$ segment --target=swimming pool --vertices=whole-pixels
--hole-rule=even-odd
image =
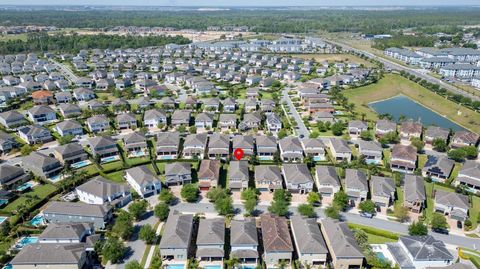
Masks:
[[[131,151],[130,156],[135,157],[142,157],[146,155],[144,151],[134,151],[136,152],[132,152]]]
[[[7,264],[1,269],[13,269],[13,266],[11,264]]]
[[[205,269],[220,269],[223,267],[220,265],[206,265],[202,267]]]
[[[27,182],[21,185],[16,188],[17,191],[22,192],[28,189],[32,188],[33,184],[31,182]]]
[[[117,158],[117,156],[111,156],[103,158],[102,157],[101,162],[104,163],[111,162],[116,160]]]
[[[235,268],[244,269],[256,269],[257,267],[257,265],[241,265]]]
[[[87,166],[91,164],[91,161],[89,160],[85,160],[78,162],[71,165],[72,168],[76,169],[81,168]]]
[[[30,224],[37,227],[40,226],[46,225],[45,224],[45,218],[41,215],[36,215],[31,221],[30,219]]]
[[[387,260],[383,253],[381,252],[375,252],[376,255],[379,259],[383,260]]]
[[[53,182],[57,182],[57,181],[61,180],[61,176],[60,175],[56,175],[49,178],[49,180]]]
[[[33,244],[38,242],[38,237],[28,236],[27,237],[23,237],[17,241],[17,243],[15,245],[15,249],[21,249],[25,246],[31,244]]]
[[[0,217],[0,224],[1,224],[7,220],[8,218],[9,217],[1,216]]]
[[[184,269],[185,267],[185,265],[183,264],[170,264],[166,265],[166,268],[169,269]]]

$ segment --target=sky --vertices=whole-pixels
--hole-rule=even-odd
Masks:
[[[476,5],[480,6],[480,0],[293,0],[205,0],[118,0],[104,0],[100,1],[96,0],[25,0],[21,1],[15,0],[0,0],[0,5],[129,5],[164,6],[424,6],[457,5]]]

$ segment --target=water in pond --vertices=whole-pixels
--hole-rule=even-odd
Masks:
[[[450,120],[416,102],[409,98],[405,96],[398,96],[382,101],[371,103],[368,105],[379,114],[385,114],[387,113],[393,116],[394,120],[398,121],[398,120],[402,115],[406,117],[406,119],[419,120],[425,127],[428,126],[433,125],[441,127],[448,129],[459,130],[463,130],[465,129]]]

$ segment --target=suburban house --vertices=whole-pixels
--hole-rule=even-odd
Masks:
[[[46,155],[37,151],[35,151],[24,157],[23,156],[22,165],[26,170],[31,172],[35,175],[47,179],[52,178],[59,175],[63,167],[61,163],[56,159],[52,157]]]
[[[131,201],[131,195],[128,186],[125,184],[119,184],[106,179],[101,176],[98,176],[75,188],[75,190],[79,200],[82,202],[89,204],[102,205],[107,203],[115,207],[122,207]]]
[[[432,146],[434,140],[439,139],[443,141],[447,144],[450,133],[451,132],[447,129],[441,127],[435,126],[429,126],[426,130],[424,134],[424,140],[426,145],[428,145]]]
[[[318,190],[322,197],[331,197],[340,190],[341,184],[337,173],[335,167],[331,166],[317,166],[315,170],[315,178]]]
[[[143,198],[147,197],[151,195],[154,195],[159,193],[161,189],[161,183],[155,173],[148,169],[147,165],[140,166],[134,167],[126,170],[124,176],[126,180],[130,185],[137,193],[139,195]]]
[[[295,248],[298,255],[298,260],[303,264],[324,266],[327,262],[328,250],[319,226],[315,218],[307,218],[300,216],[292,216],[290,220],[293,237],[294,238]]]
[[[51,201],[42,212],[46,220],[50,223],[77,223],[79,222],[84,223],[86,219],[87,221],[93,223],[95,229],[104,229],[106,224],[109,222],[112,217],[112,207],[109,205],[98,205],[82,203],[62,202],[55,201]]]
[[[456,148],[468,146],[476,146],[479,139],[479,135],[472,132],[466,131],[457,131],[453,136],[450,142],[450,146],[454,148]]]
[[[178,132],[164,132],[162,133],[158,133],[157,135],[156,150],[157,159],[176,159],[179,153],[180,135]]]
[[[53,268],[78,269],[87,268],[89,265],[87,249],[88,245],[84,243],[64,244],[55,244],[36,243],[25,245],[19,253],[15,255],[14,259],[9,264],[15,268]]]
[[[72,136],[83,135],[83,128],[80,123],[74,120],[66,120],[56,124],[55,129],[62,137],[68,135]]]
[[[79,143],[71,143],[56,147],[53,152],[55,158],[59,160],[62,164],[66,165],[70,165],[87,160],[88,160],[88,156],[84,149],[83,148]]]
[[[132,113],[121,113],[123,114],[118,114],[115,119],[116,125],[117,123],[117,128],[121,130],[129,129],[134,130],[137,128],[137,120],[134,114]]]
[[[455,162],[447,157],[445,156],[437,156],[429,155],[427,161],[422,169],[422,176],[431,178],[433,181],[444,182],[449,178],[453,169]]]
[[[147,140],[144,134],[143,134],[139,132],[135,132],[127,134],[122,138],[122,139],[126,153],[127,157],[141,157],[149,155],[147,144]]]
[[[208,219],[200,219],[196,241],[196,258],[201,261],[203,260],[210,261],[222,261],[225,255],[224,251],[225,237],[225,220],[222,216],[218,218]]]
[[[233,150],[235,150],[239,148],[243,150],[244,154],[245,157],[249,157],[254,155],[254,140],[253,136],[247,135],[235,135],[232,140],[232,144]],[[234,157],[233,155],[232,158]]]
[[[365,122],[358,120],[353,120],[348,122],[348,133],[351,137],[356,138],[358,138],[362,132],[367,131],[368,131],[368,124]]]
[[[96,115],[87,119],[86,123],[88,128],[90,132],[94,133],[98,133],[108,131],[110,128],[110,122],[108,118],[106,116],[102,115]]]
[[[206,129],[210,129],[213,127],[214,115],[213,113],[201,112],[203,113],[199,113],[195,118],[195,127],[200,128]]]
[[[273,266],[279,264],[282,260],[290,264],[293,258],[293,253],[294,249],[289,230],[287,219],[284,217],[277,216],[267,213],[260,215],[261,228],[264,252],[263,255],[263,259],[267,266]]]
[[[420,213],[425,206],[426,196],[424,181],[422,177],[414,175],[405,175],[404,182],[404,206],[409,208],[412,212],[416,213]]]
[[[468,190],[474,193],[480,192],[480,163],[477,162],[473,160],[467,160],[463,165],[459,172],[457,177],[456,180],[456,185],[461,185],[466,186],[467,190]]]
[[[219,158],[224,160],[228,159],[228,157],[230,154],[230,139],[229,135],[222,134],[218,133],[214,133],[210,136],[208,144],[208,158],[213,159]]]
[[[15,137],[5,132],[1,131],[0,132],[0,153],[7,153],[11,151],[13,149],[19,147],[19,143],[16,141]]]
[[[348,196],[351,206],[354,207],[359,205],[359,203],[367,199],[368,189],[368,184],[367,177],[363,171],[355,169],[346,169],[345,174],[345,191]]]
[[[275,114],[273,113],[269,113],[266,117],[266,122],[267,128],[269,132],[275,133],[279,132],[282,128],[282,122],[279,117]]]
[[[30,109],[27,111],[27,115],[30,121],[34,124],[39,124],[41,125],[51,123],[57,120],[55,111],[53,109],[48,106],[44,106],[40,105],[41,106],[35,106]]]
[[[295,193],[305,194],[311,192],[313,189],[314,182],[310,172],[306,164],[282,164],[282,173],[285,179],[286,187],[290,192]]]
[[[356,143],[358,143],[358,149],[359,153],[364,159],[367,164],[382,164],[383,159],[383,150],[381,144],[375,141],[368,141],[360,140]]]
[[[397,265],[401,268],[435,268],[437,267],[442,268],[453,263],[455,258],[446,247],[442,241],[436,239],[430,235],[424,236],[401,236],[397,242],[387,243],[387,248]]]
[[[400,136],[401,140],[406,141],[408,141],[413,138],[421,138],[422,132],[423,127],[421,123],[417,122],[410,121],[406,121],[401,124],[400,129]]]
[[[261,192],[265,192],[269,191],[272,192],[277,189],[283,189],[283,182],[280,167],[273,165],[256,165],[254,173],[254,178],[256,189]]]
[[[116,142],[111,137],[101,136],[97,136],[89,139],[89,147],[93,156],[98,159],[102,162],[106,162],[110,161],[115,160],[119,157],[119,151]]]
[[[28,125],[30,126],[25,126],[18,128],[18,134],[20,138],[24,141],[29,144],[36,144],[48,142],[53,140],[53,138],[48,129],[40,125]]]
[[[187,261],[189,252],[191,247],[191,244],[194,221],[193,215],[189,214],[182,214],[176,211],[170,213],[168,218],[164,226],[164,231],[160,241],[159,248],[162,260]]]
[[[81,115],[82,112],[80,107],[78,106],[79,105],[66,103],[67,104],[60,104],[59,107],[60,112],[64,118],[68,118],[75,117]]]
[[[203,159],[207,144],[207,135],[208,134],[205,133],[201,134],[190,134],[186,136],[183,146],[183,155],[185,159],[192,159],[194,158]]]
[[[44,231],[40,234],[38,239],[38,243],[45,244],[67,244],[80,243],[85,242],[87,237],[94,234],[95,232],[94,228],[92,223],[84,222],[86,223],[52,223],[47,226]]]
[[[375,129],[375,136],[380,137],[384,136],[385,134],[392,133],[396,133],[397,131],[397,127],[396,123],[388,120],[379,120],[376,122]]]
[[[334,268],[341,268],[358,269],[363,268],[363,264],[365,257],[361,249],[357,243],[353,234],[346,222],[341,222],[328,218],[323,218],[320,222],[320,227],[330,254],[330,256]]]
[[[93,91],[94,90],[83,88],[77,88],[73,90],[73,97],[78,101],[88,101],[92,99],[95,99],[95,95]]]
[[[243,119],[239,124],[238,126],[239,130],[244,131],[246,131],[252,129],[257,128],[257,129],[261,127],[262,117],[260,113],[256,112],[257,113],[247,113],[243,115]]]
[[[0,166],[0,184],[1,190],[10,190],[26,182],[30,179],[30,175],[26,173],[25,172],[23,168],[16,166],[8,164],[4,164]]]
[[[256,136],[255,139],[256,149],[257,155],[259,160],[273,160],[274,156],[274,155],[277,151],[277,139],[273,136]]]
[[[160,123],[161,124],[166,125],[167,123],[167,117],[165,112],[157,109],[150,109],[145,111],[144,116],[144,126],[150,128],[154,127],[158,127]]]
[[[326,159],[325,150],[326,147],[320,138],[306,138],[302,140],[301,141],[305,155],[306,156],[313,157],[311,158],[315,161],[322,161]]]
[[[285,137],[279,141],[280,156],[283,161],[288,162],[302,162],[303,160],[303,149],[302,144],[299,139],[300,138],[294,137]]]
[[[171,122],[172,126],[181,126],[179,125],[189,126],[191,116],[191,112],[186,110],[175,110],[172,115],[171,118]]]
[[[227,112],[231,113],[235,112],[236,106],[236,100],[232,98],[227,98],[221,101],[223,108],[223,112]]]
[[[417,162],[417,149],[411,145],[407,146],[399,144],[393,146],[391,155],[390,164],[392,170],[407,173],[412,173],[415,171]]]
[[[167,163],[165,166],[165,184],[168,186],[182,185],[187,183],[191,183],[192,179],[191,163],[185,162],[176,162],[174,163]]]
[[[241,191],[247,188],[248,188],[249,176],[249,174],[248,161],[231,161],[230,164],[228,172],[229,184],[228,188],[233,191]]]
[[[457,193],[440,190],[434,190],[435,208],[435,212],[439,212],[449,217],[450,219],[455,220],[463,224],[464,221],[469,217],[468,214],[470,206],[469,197],[465,195]]]
[[[235,130],[237,127],[237,115],[235,114],[220,114],[219,119],[217,125],[222,131],[233,130]]]
[[[352,158],[352,151],[348,145],[347,141],[346,141],[342,139],[332,138],[330,139],[329,140],[329,147],[332,155],[335,159],[335,161],[340,162],[345,161],[350,162]]]
[[[202,190],[209,190],[218,186],[221,166],[221,162],[218,160],[202,160],[198,170],[198,181],[199,189]]]
[[[1,124],[5,127],[11,129],[24,125],[28,122],[27,121],[24,116],[20,113],[14,110],[11,110],[0,113],[0,124]]]
[[[372,202],[376,203],[376,206],[381,208],[386,207],[390,207],[395,199],[396,187],[395,183],[393,179],[389,177],[371,176],[370,182],[371,198]]]
[[[258,239],[258,235],[255,218],[246,218],[242,220],[231,219],[230,236],[230,244],[231,248],[230,255],[235,257],[239,259],[242,263],[248,263],[256,265],[259,257],[258,248],[259,244]]]

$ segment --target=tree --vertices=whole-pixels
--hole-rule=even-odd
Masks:
[[[367,246],[368,248],[368,236],[365,231],[364,231],[360,229],[354,229],[353,231],[355,239],[358,245],[363,249],[365,249]]]
[[[133,260],[129,262],[125,265],[125,269],[143,269],[143,268],[139,263],[138,261],[134,260]]]
[[[214,202],[219,199],[228,197],[228,195],[227,190],[224,189],[220,187],[216,187],[209,190],[206,195],[210,202]]]
[[[319,193],[315,192],[309,192],[307,198],[307,202],[312,205],[316,205],[316,204],[320,203],[321,197]]]
[[[152,226],[150,224],[146,224],[142,226],[139,232],[139,238],[144,241],[148,244],[152,244],[154,241],[156,237],[156,233]]]
[[[140,220],[141,220],[142,216],[146,213],[147,205],[148,207],[148,202],[145,200],[141,200],[139,201],[133,202],[129,205],[128,209],[129,211],[137,221]]]
[[[446,219],[444,215],[439,213],[434,213],[431,220],[431,225],[433,229],[447,229],[449,226]]]
[[[192,127],[189,127],[189,132],[192,134],[196,134],[197,130],[198,129],[194,126],[190,126]]]
[[[471,159],[476,159],[478,155],[478,152],[476,147],[474,146],[466,146],[461,148],[465,153],[466,158]]]
[[[379,141],[382,145],[383,146],[385,146],[389,144],[395,144],[399,142],[400,140],[398,134],[395,132],[390,132],[388,133],[387,133],[380,138]]]
[[[248,188],[241,193],[241,198],[243,201],[244,207],[247,214],[247,215],[251,215],[255,209],[258,199],[258,195],[257,190],[252,188]]]
[[[363,212],[370,213],[374,214],[376,210],[376,206],[374,202],[370,200],[364,200],[366,201],[362,201],[359,205],[359,209]]]
[[[271,204],[268,208],[268,211],[279,216],[286,216],[288,213],[288,207],[290,203],[288,194],[287,193],[284,189],[278,189],[274,191],[274,193],[273,198]]]
[[[455,161],[459,162],[463,162],[465,159],[466,155],[465,151],[460,148],[457,149],[449,150],[447,154],[449,158]]]
[[[21,155],[24,156],[28,155],[32,152],[34,151],[34,147],[31,146],[27,144],[23,145],[20,149]]]
[[[422,223],[424,222],[416,222],[414,221],[408,228],[409,235],[426,235],[428,234],[428,230],[427,226]]]
[[[425,145],[425,144],[421,139],[417,138],[412,138],[411,141],[412,146],[414,146],[417,150],[417,152],[421,152],[423,149]]]
[[[288,135],[285,129],[280,129],[282,130],[279,130],[277,134],[279,140],[280,139],[281,139],[287,136]]]
[[[439,152],[445,152],[447,148],[447,145],[444,139],[440,138],[436,138],[432,141],[432,145],[435,150]]]
[[[168,217],[170,210],[168,204],[164,203],[160,203],[155,206],[154,211],[155,216],[159,218],[161,221],[165,221]]]
[[[168,205],[172,204],[175,201],[176,197],[171,193],[169,189],[163,188],[162,189],[159,194],[158,199]]]
[[[345,128],[345,126],[343,122],[339,121],[337,122],[335,122],[331,127],[331,128],[333,135],[337,136],[341,136],[342,135]]]
[[[314,131],[310,133],[309,138],[318,138],[320,134],[318,132]]]
[[[198,194],[199,190],[197,185],[196,184],[188,183],[190,184],[185,184],[182,186],[181,193],[180,193],[182,198],[186,201],[189,202],[194,202],[198,200]]]
[[[314,208],[311,204],[300,204],[297,209],[298,213],[303,216],[310,217],[315,217],[316,215]]]
[[[341,190],[334,194],[333,204],[340,210],[343,211],[347,209],[349,201],[348,195],[342,190]]]
[[[339,209],[335,206],[330,206],[325,209],[325,215],[330,218],[335,219],[340,219],[340,214]]]
[[[113,265],[119,262],[123,259],[126,249],[122,242],[117,237],[111,236],[113,237],[108,237],[102,248],[101,252],[103,257],[106,261],[110,261]]]
[[[66,135],[64,136],[60,136],[62,137],[58,138],[58,141],[60,145],[64,145],[69,143],[73,140],[74,136],[72,135]]]
[[[233,202],[232,198],[229,196],[228,196],[216,200],[214,206],[216,211],[221,215],[230,215],[234,213]]]
[[[10,221],[4,221],[0,226],[0,235],[1,237],[5,237],[8,236],[11,230],[11,225]]]
[[[128,212],[121,210],[112,228],[112,232],[121,237],[122,239],[127,240],[130,238],[133,233],[134,230],[132,217]]]
[[[362,140],[369,141],[373,139],[373,137],[370,131],[363,131],[360,133],[360,137]]]
[[[394,209],[394,214],[398,221],[403,222],[401,223],[408,221],[409,217],[409,210],[407,207],[401,206],[396,206]]]

